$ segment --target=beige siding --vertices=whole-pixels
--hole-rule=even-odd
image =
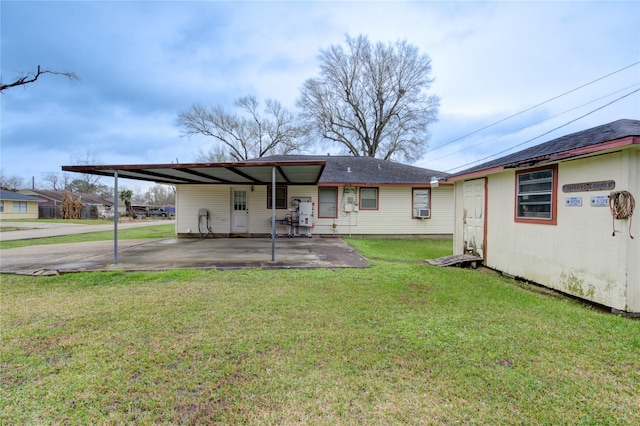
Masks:
[[[13,201],[5,200],[4,203],[4,211],[0,213],[0,220],[25,219],[38,219],[39,215],[37,202],[27,202],[27,212],[15,213],[13,211]]]
[[[176,185],[176,233],[181,234],[198,234],[198,212],[200,208],[205,208],[209,210],[210,214],[210,225],[214,233],[221,233],[225,234],[229,233],[230,227],[230,187],[222,185]],[[204,231],[205,226],[205,222],[201,220],[201,227]]]
[[[640,260],[640,220],[640,148],[633,151],[628,151],[629,172],[628,179],[628,186],[627,190],[635,196],[636,206],[631,233],[634,237],[633,241],[624,234],[620,237],[625,239],[627,246],[627,311],[634,312],[640,312]],[[618,225],[621,229],[627,223],[620,222]]]
[[[433,188],[431,199],[431,219],[416,219],[412,217],[412,187],[379,187],[379,210],[365,210],[361,209],[348,213],[343,210],[346,200],[344,196],[344,188],[339,188],[338,201],[338,217],[334,219],[316,219],[316,228],[320,234],[362,235],[451,235],[453,231],[453,186]]]
[[[561,291],[617,309],[640,312],[640,278],[637,260],[640,256],[636,241],[629,238],[628,221],[619,221],[615,224],[616,236],[612,237],[612,218],[608,207],[590,207],[591,196],[607,196],[610,191],[591,191],[563,193],[561,188],[565,184],[609,180],[614,180],[616,184],[615,190],[628,190],[637,195],[639,190],[638,173],[639,156],[638,151],[624,151],[578,160],[563,162],[558,165],[557,225],[518,223],[514,222],[515,198],[515,170],[505,171],[488,177],[486,265],[490,267]],[[454,247],[456,255],[462,252],[462,182],[456,182],[456,221]],[[582,207],[570,207],[565,205],[566,197],[582,197]],[[631,234],[640,235],[639,221],[633,224]]]
[[[337,218],[317,218],[318,188],[315,186],[288,186],[288,200],[298,198],[304,200],[310,199],[313,204],[314,227],[311,232],[315,235],[451,235],[453,231],[453,186],[444,186],[433,189],[431,200],[431,219],[412,219],[412,189],[408,187],[379,187],[379,210],[359,210],[349,213],[344,212],[343,207],[345,203],[344,188],[340,187],[338,198],[340,212]],[[201,185],[178,185],[176,195],[176,230],[177,234],[198,234],[198,223],[197,216],[199,208],[207,208],[210,212],[212,229],[215,234],[228,234],[230,230],[230,199],[231,187],[224,185],[215,186]],[[250,234],[270,234],[272,211],[267,208],[267,186],[254,186],[253,191],[248,188],[249,230]],[[289,210],[277,209],[275,219],[283,219]],[[277,233],[286,233],[286,228],[279,227]]]

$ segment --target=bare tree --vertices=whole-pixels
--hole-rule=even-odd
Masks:
[[[432,60],[425,54],[420,54],[417,47],[404,41],[385,44],[379,42],[373,46],[366,37],[361,35],[356,38],[346,37],[346,49],[339,45],[333,45],[319,53],[320,67],[319,77],[306,80],[297,103],[302,110],[301,117],[311,126],[312,134],[331,144],[341,146],[354,156],[370,156],[389,160],[398,158],[411,162],[420,158],[426,149],[429,135],[428,126],[436,120],[439,104],[439,97],[426,93],[434,79],[430,78]]]
[[[79,80],[79,77],[75,73],[69,72],[62,72],[47,70],[42,70],[38,64],[36,72],[32,72],[26,73],[17,78],[12,83],[4,84],[0,81],[0,92],[11,88],[28,84],[35,82],[41,75],[48,74],[61,75],[70,79],[71,80]]]
[[[66,190],[72,180],[69,173],[64,172],[60,173],[54,172],[47,172],[42,175],[43,176],[42,180],[44,181],[46,186],[45,189],[56,191]]]
[[[93,165],[98,165],[102,163],[94,151],[87,149],[85,151],[72,155],[71,160],[72,164],[77,165],[82,165],[86,166]],[[79,180],[80,180],[85,184],[79,184],[75,182],[77,179],[69,183],[69,185],[75,183],[76,187],[80,186],[86,188],[96,188],[101,185],[101,177],[102,176],[82,173]]]
[[[0,188],[3,189],[13,191],[17,191],[25,188],[25,180],[21,177],[14,175],[7,178],[1,170],[0,172]]]
[[[297,123],[295,116],[287,110],[277,101],[269,99],[265,101],[265,107],[262,115],[258,110],[259,104],[254,96],[246,96],[238,99],[234,102],[234,107],[240,110],[243,115],[234,114],[219,106],[208,108],[198,104],[192,105],[189,109],[178,114],[177,124],[183,128],[183,136],[203,135],[212,137],[223,143],[231,159],[240,161],[275,154],[286,154],[298,151],[303,148],[302,137],[305,133],[305,129]]]
[[[155,185],[150,187],[146,194],[149,204],[157,206],[163,206],[169,204],[175,204],[175,191],[174,187],[166,185]]]
[[[223,145],[218,144],[211,147],[205,152],[201,147],[195,155],[195,161],[198,162],[208,163],[217,162],[223,162],[232,161],[232,159],[228,152]]]

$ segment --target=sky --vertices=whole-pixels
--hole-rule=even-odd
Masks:
[[[233,1],[5,1],[0,1],[1,77],[5,84],[40,65],[43,69],[75,73],[80,79],[74,82],[61,76],[45,75],[32,84],[4,91],[0,96],[0,164],[3,177],[18,176],[42,189],[44,173],[61,173],[61,165],[74,165],[74,157],[91,155],[101,164],[193,163],[199,150],[208,150],[216,141],[209,137],[183,137],[176,123],[177,114],[195,103],[232,109],[233,100],[248,94],[260,100],[275,99],[292,112],[296,112],[296,99],[305,80],[319,76],[318,53],[332,45],[344,44],[346,36],[366,35],[371,42],[408,41],[431,58],[433,83],[428,93],[441,97],[438,121],[431,126],[427,154],[413,165],[454,174],[474,164],[558,137],[624,118],[640,120],[640,1],[374,1]],[[132,181],[124,187],[144,189],[144,183]],[[308,155],[337,151],[321,147]]]

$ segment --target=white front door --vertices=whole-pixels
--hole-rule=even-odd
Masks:
[[[485,189],[486,179],[477,179],[464,182],[463,186],[464,208],[463,220],[464,226],[463,231],[464,253],[472,253],[484,258],[485,226]]]
[[[232,189],[231,200],[231,233],[247,233],[248,231],[249,214],[247,196],[247,191],[243,189]]]

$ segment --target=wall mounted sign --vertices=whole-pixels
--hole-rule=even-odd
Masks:
[[[593,207],[608,207],[609,205],[609,197],[607,196],[592,196],[590,200],[590,206]]]
[[[582,197],[578,196],[573,196],[571,197],[566,197],[565,202],[565,206],[570,207],[581,207],[582,205]]]
[[[571,192],[596,191],[605,191],[603,190],[612,191],[615,187],[615,181],[611,180],[606,181],[588,182],[567,184],[563,185],[562,190],[564,193]]]

